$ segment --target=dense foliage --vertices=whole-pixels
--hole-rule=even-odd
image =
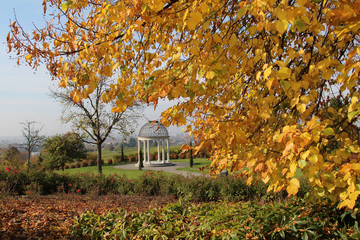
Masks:
[[[93,239],[359,239],[360,231],[358,227],[359,214],[352,214],[348,212],[341,212],[330,205],[324,204],[309,206],[301,200],[295,199],[287,202],[275,202],[265,205],[248,202],[232,203],[226,202],[195,204],[180,201],[160,209],[154,209],[144,212],[130,212],[123,210],[118,213],[111,212],[100,214],[89,212],[83,214],[78,218],[73,226],[73,234],[79,238],[86,237]]]
[[[179,104],[163,112],[163,122],[166,126],[170,124],[187,125],[187,131],[195,137],[199,148],[207,147],[212,153],[214,174],[225,168],[232,171],[245,168],[249,184],[259,175],[265,183],[270,182],[269,190],[280,191],[285,190],[290,194],[296,194],[300,186],[299,180],[293,176],[299,167],[312,186],[312,196],[317,199],[326,195],[339,205],[353,208],[360,191],[357,185],[360,174],[358,120],[360,115],[359,92],[359,32],[360,4],[358,0],[291,0],[287,1],[267,0],[199,0],[157,0],[113,1],[99,0],[85,1],[43,0],[44,12],[51,18],[43,29],[38,28],[29,34],[15,21],[7,38],[9,51],[13,51],[31,66],[36,68],[43,61],[54,78],[59,79],[59,87],[66,87],[70,81],[80,87],[70,94],[76,104],[96,89],[101,76],[117,77],[109,83],[111,87],[102,97],[103,102],[116,101],[115,112],[122,112],[139,100],[152,103],[156,106],[160,98],[180,99]],[[342,103],[335,108],[329,100],[336,98]]]
[[[61,167],[64,169],[65,164],[80,160],[86,157],[86,151],[85,146],[81,138],[78,134],[72,133],[68,133],[61,135],[60,134],[45,139],[43,146],[44,147],[43,151],[43,155],[45,159],[45,163],[50,169]]]

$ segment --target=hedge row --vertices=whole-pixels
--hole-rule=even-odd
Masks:
[[[117,194],[128,195],[139,194],[151,196],[164,196],[171,195],[177,198],[184,198],[188,200],[201,202],[206,201],[216,201],[220,200],[233,201],[239,201],[255,199],[260,199],[264,201],[270,201],[274,199],[283,197],[286,193],[267,193],[267,186],[261,183],[254,185],[248,186],[242,178],[236,176],[222,177],[215,179],[204,177],[186,177],[178,175],[167,175],[160,172],[147,171],[136,180],[127,179],[125,176],[84,174],[68,175],[58,174],[54,172],[35,171],[25,172],[18,172],[11,170],[0,170],[0,190],[3,194],[22,195],[30,193],[28,192],[44,195],[58,193],[73,193],[84,194],[88,193],[103,194]],[[299,195],[304,196],[308,190],[306,187],[300,189]]]

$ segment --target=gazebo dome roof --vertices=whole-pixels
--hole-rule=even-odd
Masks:
[[[169,136],[168,132],[165,126],[158,121],[149,121],[149,122],[142,126],[142,127],[139,132],[139,137],[150,138],[168,138]]]

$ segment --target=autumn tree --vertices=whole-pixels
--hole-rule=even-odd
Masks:
[[[70,94],[76,103],[95,90],[99,74],[110,76],[119,73],[118,81],[103,95],[105,99],[117,101],[113,111],[122,112],[137,99],[157,105],[159,98],[180,99],[179,104],[163,112],[162,124],[187,125],[187,130],[197,142],[195,149],[207,148],[212,154],[212,173],[217,174],[224,169],[232,171],[243,169],[249,184],[260,179],[269,185],[269,190],[279,191],[284,190],[293,195],[297,193],[300,184],[295,174],[299,168],[312,186],[311,196],[315,198],[327,197],[343,206],[353,208],[360,191],[357,184],[360,175],[359,148],[358,138],[348,132],[358,124],[360,110],[359,97],[359,35],[360,1],[294,0],[283,1],[271,0],[202,0],[196,1],[164,0],[108,1],[103,0],[79,1],[45,0],[43,4],[45,13],[51,12],[54,19],[43,28],[27,33],[17,21],[13,22],[7,39],[9,50],[18,55],[20,64],[24,61],[35,69],[42,61],[62,88],[72,81],[83,87]],[[336,110],[326,102],[327,96],[334,97],[340,96],[345,100],[343,106]],[[66,60],[70,57],[76,60],[70,63]],[[336,147],[332,149],[327,148],[330,143]]]
[[[44,144],[44,150],[43,150],[45,161],[45,165],[50,168],[54,168],[61,167],[63,171],[65,164],[80,160],[86,157],[86,150],[83,142],[81,138],[78,134],[74,133],[68,133],[61,135],[56,135],[45,139]]]
[[[103,97],[110,88],[110,80],[102,77],[97,84],[97,86],[93,92],[88,94],[87,97],[75,102],[71,96],[72,92],[82,88],[75,83],[71,82],[64,89],[52,90],[52,97],[63,105],[63,109],[62,120],[66,123],[71,123],[75,131],[84,134],[83,141],[90,144],[95,144],[97,151],[97,162],[98,172],[102,174],[102,147],[104,142],[109,138],[110,134],[115,132],[123,136],[126,136],[132,133],[134,128],[137,124],[137,120],[141,115],[142,108],[137,103],[121,112],[112,111],[112,107],[115,107],[115,101],[105,101]]]
[[[40,133],[43,127],[36,128],[36,122],[34,121],[26,121],[20,124],[23,125],[22,133],[25,140],[24,144],[19,145],[27,152],[27,168],[29,171],[30,165],[31,154],[35,151],[36,148],[40,147],[44,139],[44,136],[40,135]]]
[[[1,165],[6,167],[10,167],[14,169],[21,169],[26,166],[25,165],[27,158],[24,153],[24,152],[19,151],[18,148],[12,145],[10,145],[6,148],[1,148],[0,151],[0,163]]]

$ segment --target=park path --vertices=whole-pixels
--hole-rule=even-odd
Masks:
[[[189,163],[181,162],[177,162],[172,164],[175,164],[171,166],[157,166],[145,165],[143,169],[144,170],[161,171],[168,172],[185,176],[205,176],[208,174],[204,173],[197,173],[184,171],[176,170],[179,168],[189,167]],[[135,166],[135,163],[131,163],[129,164],[113,166],[116,168],[123,169],[131,169],[135,170],[139,168]]]

